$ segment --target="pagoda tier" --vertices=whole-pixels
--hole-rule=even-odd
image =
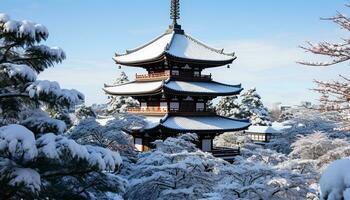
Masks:
[[[139,96],[156,95],[161,93],[168,94],[183,96],[194,96],[198,95],[203,96],[209,96],[213,97],[222,96],[237,95],[243,90],[240,85],[232,85],[224,84],[212,81],[201,82],[193,81],[161,80],[159,81],[144,82],[142,81],[136,81],[124,84],[112,86],[105,86],[104,91],[108,94],[112,95],[125,96]]]
[[[226,54],[223,49],[215,49],[203,43],[184,33],[184,31],[180,29],[169,29],[168,31],[147,44],[133,50],[127,50],[125,54],[116,54],[114,58],[115,62],[122,65],[131,66],[142,67],[148,70],[155,71],[158,69],[165,69],[175,67],[181,68],[187,66],[195,68],[196,67],[201,69],[226,65],[232,63],[236,58],[234,53]]]
[[[159,131],[170,136],[176,133],[184,133],[193,132],[199,134],[212,134],[217,135],[225,132],[234,131],[244,130],[248,128],[251,124],[246,120],[239,120],[215,115],[199,116],[195,116],[173,115],[169,114],[162,117],[146,117],[146,121],[147,123],[143,129],[137,130],[132,130],[136,133],[139,132],[145,134],[150,134],[159,132]]]
[[[246,120],[240,120],[229,118],[224,117],[213,114],[214,115],[198,116],[190,116],[175,114],[167,114],[164,116],[155,117],[153,116],[149,116],[145,117],[146,125],[142,128],[138,128],[131,130],[124,130],[134,137],[134,142],[137,149],[141,151],[145,151],[149,150],[152,146],[152,141],[159,139],[165,139],[168,137],[176,136],[182,133],[196,133],[199,137],[197,144],[203,151],[215,151],[215,148],[213,146],[213,139],[217,136],[225,132],[228,132],[246,130],[251,124]]]

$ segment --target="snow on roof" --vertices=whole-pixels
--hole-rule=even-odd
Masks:
[[[163,81],[156,81],[152,82],[132,82],[115,86],[110,87],[106,87],[105,86],[104,91],[110,94],[121,95],[134,95],[143,94],[156,91],[157,90],[161,89],[163,85]]]
[[[198,60],[220,61],[232,60],[235,56],[230,56],[222,53],[215,49],[211,48],[196,40],[188,35],[184,34],[175,34],[172,42],[168,51],[166,52],[170,54],[177,57]]]
[[[121,55],[116,55],[114,58],[117,63],[123,64],[127,64],[136,63],[153,60],[162,56],[168,54],[172,56],[185,59],[205,61],[216,61],[221,62],[223,61],[232,62],[235,58],[234,54],[224,54],[222,50],[218,50],[210,47],[186,34],[182,34],[176,33],[173,31],[164,34],[149,43],[134,50],[129,51],[125,54]]]
[[[97,122],[102,126],[106,126],[108,122],[109,122],[115,119],[114,117],[108,117],[104,118],[97,118],[96,121]]]
[[[132,52],[121,56],[117,56],[116,55],[115,60],[122,63],[137,62],[149,60],[151,60],[158,57],[162,55],[166,49],[167,45],[171,42],[174,33],[170,33],[172,34],[165,34],[159,37],[148,44],[138,49],[131,51]]]
[[[174,130],[197,131],[215,130],[222,131],[226,131],[241,130],[247,128],[250,124],[251,123],[236,120],[228,118],[217,116],[191,116],[187,117],[181,116],[170,116],[161,124],[166,128],[172,129]]]
[[[170,90],[179,92],[198,93],[215,94],[219,95],[220,94],[229,95],[238,93],[243,89],[238,85],[228,85],[215,82],[195,82],[173,81],[155,81],[153,82],[132,82],[115,86],[107,87],[104,88],[105,92],[114,95],[140,95],[158,91],[162,89],[163,87]]]
[[[205,93],[209,93],[218,94],[216,93],[225,94],[229,94],[238,93],[243,89],[238,85],[228,85],[215,82],[194,82],[174,81],[170,81],[164,86],[167,88],[175,91],[184,92]]]
[[[246,130],[246,132],[255,133],[269,133],[273,134],[276,133],[280,133],[280,131],[276,130],[274,127],[270,126],[250,126],[248,130]]]
[[[146,124],[144,128],[146,129],[150,129],[154,128],[159,125],[161,120],[164,117],[148,116],[144,118],[146,119],[145,120]]]

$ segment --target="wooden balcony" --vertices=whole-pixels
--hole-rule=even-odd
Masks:
[[[212,75],[199,75],[187,76],[170,74],[170,72],[160,72],[158,73],[140,74],[136,74],[135,77],[136,77],[136,81],[153,81],[166,80],[171,77],[177,80],[186,80],[205,81],[211,81],[212,79]]]
[[[164,108],[156,107],[149,107],[145,108],[128,108],[127,112],[129,113],[141,115],[158,116],[165,116],[163,115],[167,114],[168,110]]]
[[[170,73],[168,72],[162,72],[158,73],[142,74],[136,74],[136,81],[154,81],[165,80],[169,78],[170,77]]]
[[[215,111],[211,110],[205,111],[195,111],[191,112],[187,111],[169,110],[165,108],[155,107],[148,107],[146,108],[128,108],[127,112],[129,113],[141,115],[156,116],[163,116],[166,114],[171,114],[189,116],[201,116],[216,115]]]
[[[214,147],[212,151],[211,152],[215,157],[223,159],[229,162],[233,162],[235,157],[240,155],[240,148],[234,148],[218,147]]]

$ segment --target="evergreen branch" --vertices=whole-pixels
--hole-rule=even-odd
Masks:
[[[0,99],[5,98],[22,97],[28,97],[28,98],[30,97],[28,93],[6,93],[4,94],[0,94]]]

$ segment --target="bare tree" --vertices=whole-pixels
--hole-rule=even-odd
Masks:
[[[340,119],[344,124],[342,129],[350,130],[350,122],[349,118],[350,108],[350,79],[349,79],[341,75],[340,74],[341,80],[327,82],[323,81],[316,80],[314,81],[317,86],[314,90],[321,95],[320,100],[320,109],[324,111],[337,111],[341,115]],[[313,62],[303,61],[297,62],[304,65],[313,66],[329,66],[337,64],[346,62],[350,60],[350,39],[342,39],[342,42],[338,43],[327,42],[327,41],[314,44],[308,41],[306,46],[299,46],[307,52],[317,55],[325,56],[331,59],[326,62]],[[342,29],[350,31],[350,18],[338,12],[334,17],[326,18],[322,18],[322,20],[327,20],[331,21],[336,24]],[[348,3],[347,7],[350,7]]]

